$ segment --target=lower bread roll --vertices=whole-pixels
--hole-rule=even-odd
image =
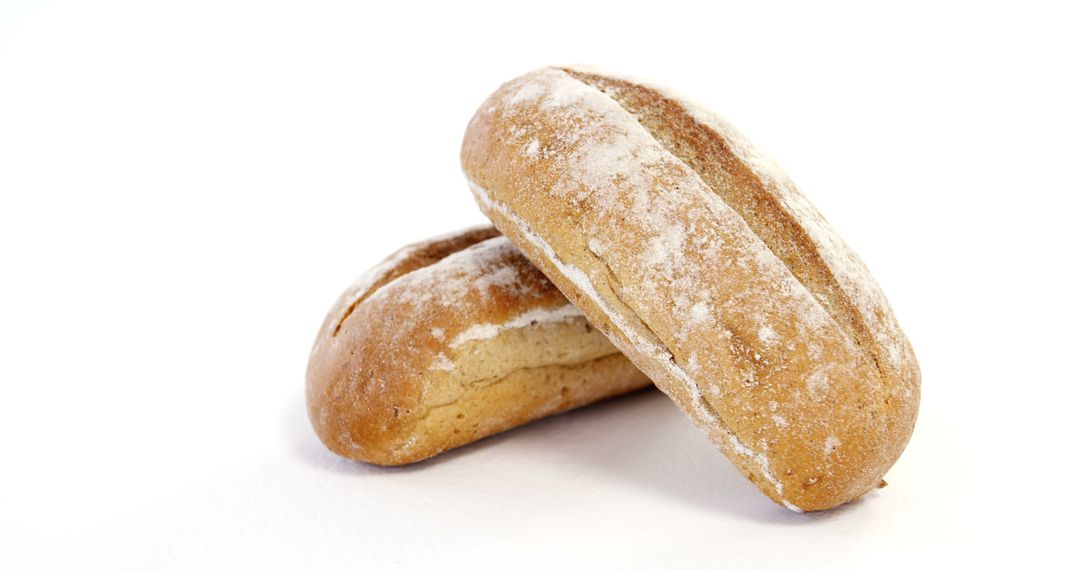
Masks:
[[[661,388],[766,495],[793,510],[820,510],[840,505],[874,488],[902,452],[912,432],[919,401],[920,379],[917,361],[883,294],[861,261],[782,172],[755,152],[744,138],[720,118],[665,91],[630,80],[575,69],[547,67],[504,84],[481,106],[467,128],[461,154],[463,168],[478,205],[500,230],[565,293],[567,297]]]
[[[488,226],[404,247],[364,275],[343,293],[328,314],[314,344],[308,365],[306,391],[309,417],[318,436],[330,450],[345,457],[383,465],[399,465],[414,462],[523,424],[650,385],[651,381],[615,349],[508,240]]]

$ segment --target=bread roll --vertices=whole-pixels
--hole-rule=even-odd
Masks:
[[[329,449],[342,456],[383,465],[399,465],[417,461],[525,423],[646,386],[652,383],[610,344],[509,242],[489,226],[405,247],[363,276],[342,294],[328,314],[312,349],[307,372],[307,412],[318,436]]]
[[[865,266],[791,182],[722,119],[663,90],[626,79],[568,68],[545,68],[504,84],[482,105],[469,124],[461,152],[462,165],[477,203],[494,224],[578,306],[589,320],[660,387],[767,496],[794,510],[826,510],[854,499],[875,486],[900,455],[912,432],[919,400],[920,375],[916,359],[887,302]]]

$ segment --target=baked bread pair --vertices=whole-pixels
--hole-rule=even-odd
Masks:
[[[461,152],[463,168],[478,205],[506,237],[462,250],[388,283],[357,305],[355,311],[381,298],[386,308],[351,325],[367,332],[324,344],[329,329],[338,330],[332,313],[317,342],[308,376],[310,412],[319,434],[335,452],[369,461],[401,463],[564,409],[644,385],[620,354],[665,392],[768,497],[794,510],[822,510],[846,503],[878,485],[909,440],[918,407],[920,379],[917,362],[881,291],[860,260],[781,171],[757,153],[743,137],[720,118],[661,89],[626,79],[571,68],[546,68],[502,85],[480,108],[469,125]],[[495,309],[509,298],[489,282],[510,283],[510,273],[492,280],[487,262],[472,266],[487,293],[458,288],[456,301],[481,331],[469,335],[466,328],[439,339],[415,323],[410,311],[440,304],[410,300],[422,292],[423,271],[460,271],[466,256],[481,255],[500,242],[510,256],[525,256],[513,265],[554,299],[535,321]],[[560,366],[558,380],[506,382],[522,358],[536,358],[539,369]],[[465,435],[439,409],[466,405],[489,414]],[[578,400],[557,399],[569,383],[606,357],[617,369],[581,380]],[[458,353],[475,335],[494,345]],[[432,362],[457,371],[462,376],[432,375]],[[382,437],[404,423],[413,427],[389,439]],[[446,440],[414,454],[420,441]],[[545,348],[555,339],[566,339],[551,353]],[[512,286],[530,300],[531,288]],[[615,346],[601,344],[596,328]],[[577,353],[575,343],[596,348]],[[560,298],[545,276],[571,301]],[[471,415],[454,410],[453,419]]]

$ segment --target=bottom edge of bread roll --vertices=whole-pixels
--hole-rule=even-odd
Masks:
[[[378,459],[366,462],[386,466],[399,466],[414,463],[536,421],[638,390],[650,385],[626,358],[617,352],[584,362],[569,364],[554,364],[518,369],[501,378],[479,382],[451,404],[437,405],[428,410],[427,415],[413,427],[408,436],[392,445],[389,453]]]

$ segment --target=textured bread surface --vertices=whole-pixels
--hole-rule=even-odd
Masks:
[[[650,380],[615,349],[508,240],[488,226],[405,247],[363,276],[342,294],[328,314],[312,349],[307,374],[308,415],[318,436],[329,449],[345,457],[383,465],[407,464],[538,419],[652,384]]]
[[[662,90],[634,81],[576,69],[543,68],[502,85],[480,108],[468,126],[461,153],[463,168],[477,203],[494,224],[565,293],[567,297],[661,388],[766,495],[793,510],[823,510],[850,501],[876,486],[910,439],[918,407],[920,379],[917,361],[882,292],[861,261],[781,171],[755,151],[746,139],[720,118]]]

